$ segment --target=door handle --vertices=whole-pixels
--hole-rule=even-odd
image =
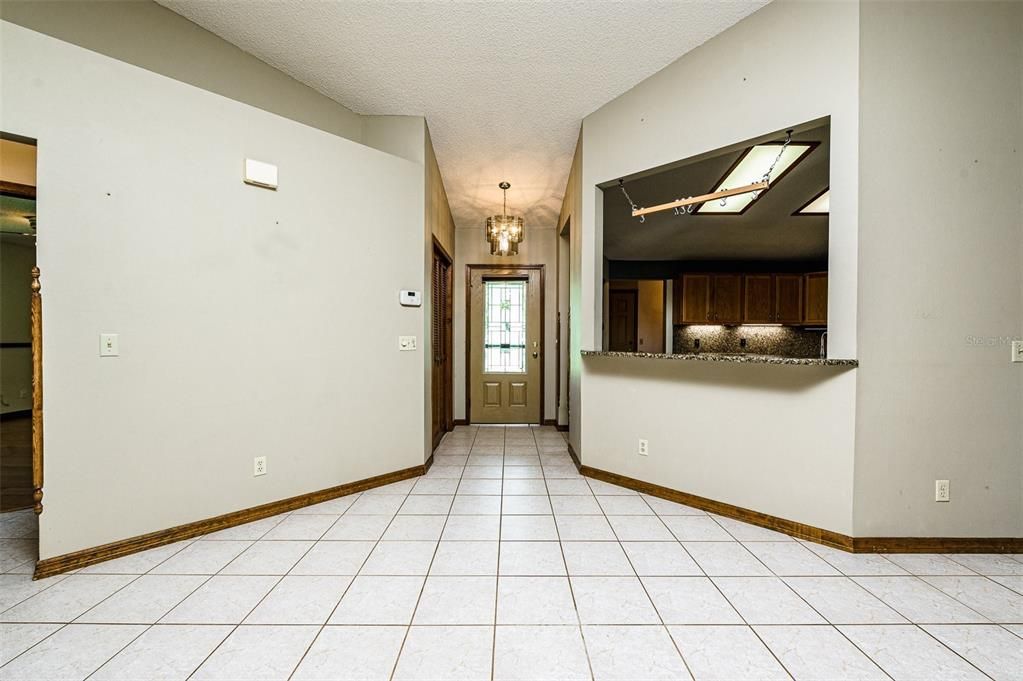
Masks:
[[[538,352],[534,352],[533,351],[532,356],[534,359],[538,358]]]

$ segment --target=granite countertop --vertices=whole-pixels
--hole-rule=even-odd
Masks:
[[[695,353],[679,354],[646,353],[582,350],[581,354],[585,357],[616,357],[689,361],[784,365],[797,366],[815,366],[854,367],[858,366],[858,359],[838,359],[798,358],[766,355],[748,354]]]

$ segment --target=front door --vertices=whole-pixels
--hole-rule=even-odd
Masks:
[[[472,423],[539,423],[541,419],[542,373],[542,275],[539,269],[514,268],[500,269],[470,268],[469,390],[470,418]]]

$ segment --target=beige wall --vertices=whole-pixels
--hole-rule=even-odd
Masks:
[[[582,193],[583,129],[581,129],[574,154],[558,224],[562,232],[567,226],[569,234],[569,249],[567,274],[567,282],[562,284],[563,290],[567,290],[567,295],[562,298],[562,338],[567,337],[569,341],[565,344],[567,358],[566,367],[568,380],[563,382],[565,386],[564,414],[559,414],[559,423],[569,425],[569,444],[578,453],[581,447],[581,418],[582,410],[581,387],[582,361],[580,351],[582,347],[581,313],[583,284],[582,279]]]
[[[586,465],[781,517],[848,534],[852,529],[852,488],[855,372],[821,368],[621,358],[584,358],[584,446],[582,457]],[[648,439],[649,456],[638,456],[638,439]]]
[[[519,255],[502,257],[489,255],[489,247],[484,238],[482,220],[479,228],[457,229],[454,277],[454,318],[453,322],[454,346],[454,413],[456,419],[467,419],[465,383],[466,323],[465,274],[466,264],[491,264],[497,266],[524,265],[544,265],[544,411],[542,419],[556,419],[556,397],[555,388],[556,366],[555,322],[556,318],[556,231],[552,229],[530,229],[527,224],[525,237],[519,248]]]
[[[597,184],[822,117],[831,116],[830,328],[832,357],[856,357],[859,9],[856,3],[773,2],[583,119],[581,198],[575,207],[581,232],[580,291],[573,298],[573,322],[581,324],[581,348],[596,349],[600,344],[602,258],[601,193]],[[583,360],[580,381],[581,408],[573,393],[573,418],[581,411],[581,428],[572,428],[571,441],[578,446],[584,463],[661,484],[841,532],[852,530],[852,503],[856,371],[837,374],[821,368],[775,367],[768,371],[746,365],[698,367],[685,363],[645,365],[641,359],[597,366],[601,360]],[[636,440],[642,437],[658,445],[646,460],[637,463]],[[790,467],[802,466],[795,478],[804,492],[794,494]],[[681,406],[697,403],[690,419]],[[764,470],[764,474],[743,476],[742,472]]]
[[[424,331],[424,310],[399,307],[397,290],[424,284],[424,167],[5,22],[0,24],[1,127],[39,138],[39,264],[43,273],[44,315],[46,482],[39,549],[43,558],[419,464],[423,461],[423,353],[398,353],[396,336]],[[242,184],[241,169],[246,156],[273,162],[280,167],[280,191],[273,192]],[[98,333],[120,333],[120,358],[98,358]],[[252,477],[253,456],[268,455],[268,475]]]
[[[0,5],[0,18],[140,67],[349,139],[360,141],[363,123],[357,114],[166,8],[150,0],[4,0]]]
[[[861,13],[860,280],[859,370],[854,530],[860,535],[971,536],[1023,537],[1023,365],[1010,363],[1009,338],[1023,338],[1023,203],[1023,3],[884,3],[864,3]],[[934,480],[950,479],[951,503],[934,503]]]

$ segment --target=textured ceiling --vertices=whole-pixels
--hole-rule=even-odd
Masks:
[[[555,227],[582,118],[760,7],[766,0],[657,1],[604,2],[599,0],[566,0],[558,2],[276,2],[216,0],[157,0],[164,5],[358,113],[426,116],[457,226],[474,227],[501,205],[500,180],[510,181],[509,208],[526,217],[528,227]]]
[[[828,218],[824,216],[792,216],[795,212],[829,184],[830,127],[826,125],[794,134],[793,140],[821,142],[789,171],[772,183],[770,188],[741,215],[700,215],[675,216],[671,210],[649,215],[643,224],[631,216],[631,210],[617,186],[604,189],[604,256],[613,260],[720,260],[777,261],[826,259],[828,252]],[[642,206],[650,206],[711,191],[742,153],[742,149],[720,154],[625,183],[633,200]]]

